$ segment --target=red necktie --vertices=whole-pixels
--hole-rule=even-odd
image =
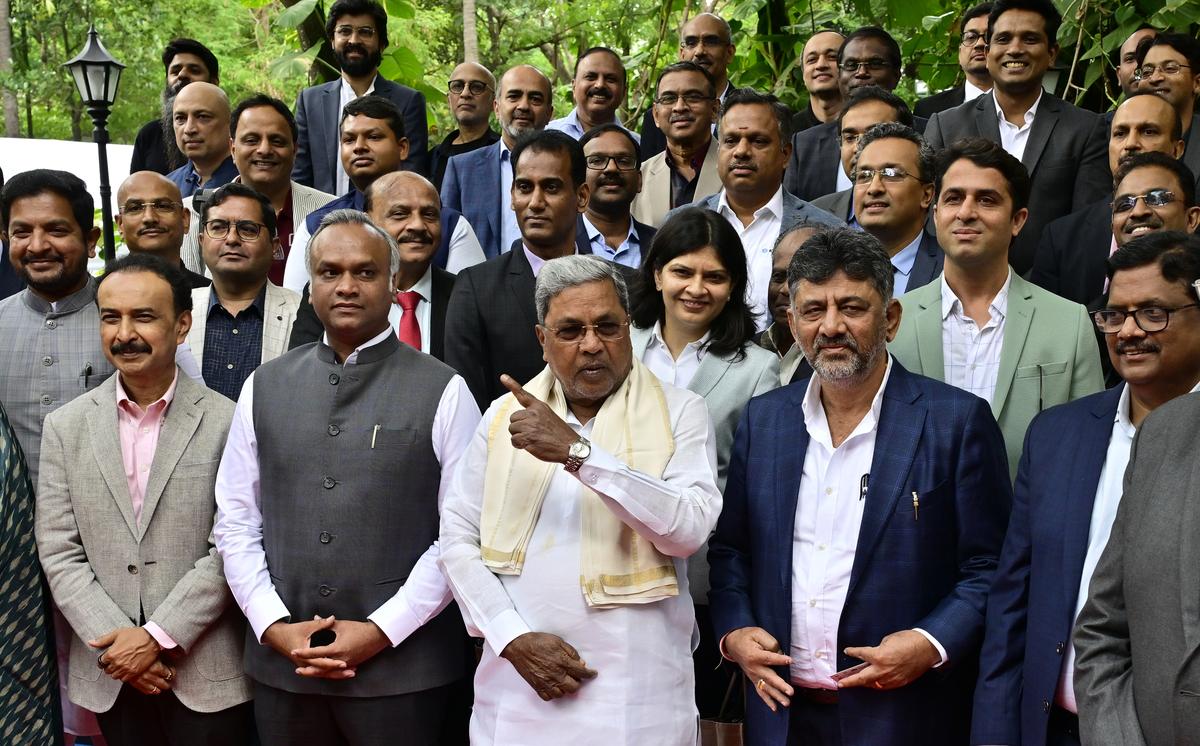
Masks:
[[[399,326],[398,339],[419,351],[422,349],[420,329],[416,314],[416,308],[422,297],[415,291],[405,291],[396,293],[396,301],[403,311]]]

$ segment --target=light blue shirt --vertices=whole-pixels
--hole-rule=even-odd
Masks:
[[[511,151],[501,138],[500,143],[501,206],[501,244],[499,248],[501,254],[506,253],[511,249],[513,242],[521,238],[519,226],[516,215],[512,208],[511,197],[511,191],[513,180],[513,173],[511,161]]]
[[[893,297],[898,297],[907,291],[909,280],[924,232],[918,232],[917,237],[891,259],[892,263],[895,268]]]
[[[639,267],[641,262],[641,253],[640,240],[631,218],[629,232],[627,237],[616,250],[609,246],[603,234],[583,214],[582,219],[593,254],[612,262],[635,269]]]
[[[585,133],[579,120],[576,107],[571,110],[567,116],[553,120],[547,124],[547,129],[562,131],[577,140],[581,139]],[[634,131],[630,130],[618,121],[615,123],[630,134],[640,146],[640,135]]]

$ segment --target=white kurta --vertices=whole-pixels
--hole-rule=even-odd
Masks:
[[[470,731],[472,746],[574,746],[636,744],[695,746],[698,737],[692,657],[695,614],[687,588],[686,557],[708,539],[722,503],[715,485],[716,460],[712,428],[704,401],[693,393],[664,385],[677,450],[659,480],[630,470],[593,444],[592,455],[576,476],[557,470],[545,498],[520,576],[495,575],[479,560],[479,526],[487,451],[487,431],[497,413],[495,404],[487,412],[457,471],[444,507],[442,526],[442,563],[470,630],[488,640],[475,679],[475,699]],[[680,595],[648,604],[594,610],[586,605],[580,585],[580,479],[599,492],[617,516],[674,559]],[[497,656],[512,639],[530,630],[555,634],[577,649],[584,663],[599,674],[574,694],[545,703],[507,660]],[[587,438],[592,423],[582,427],[571,417],[567,421]],[[500,437],[507,437],[506,426],[500,424]]]

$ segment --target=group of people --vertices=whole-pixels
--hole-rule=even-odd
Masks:
[[[899,44],[881,27],[814,33],[800,59],[810,104],[799,113],[727,76],[735,50],[728,22],[705,12],[680,26],[679,59],[661,69],[640,133],[619,122],[627,71],[614,49],[590,47],[574,63],[571,112],[555,120],[551,80],[534,66],[458,65],[446,85],[457,129],[430,147],[423,94],[379,76],[389,18],[376,0],[336,0],[325,28],[341,71],[338,80],[302,90],[294,107],[261,93],[232,105],[220,86],[218,59],[198,41],[177,38],[164,49],[163,116],[139,131],[131,173],[115,195],[125,253],[95,278],[86,271],[99,237],[92,198],[78,176],[46,169],[11,175],[0,194],[5,261],[0,273],[0,543],[0,741],[46,745],[81,736],[114,746],[217,744],[697,744],[702,720],[744,721],[744,742],[761,746],[1200,745],[1200,510],[1192,481],[1200,401],[1200,208],[1198,204],[1200,43],[1183,33],[1141,28],[1119,50],[1120,104],[1104,115],[1081,110],[1043,89],[1062,17],[1049,0],[995,0],[962,11],[959,86],[909,105],[894,93],[903,69]]]

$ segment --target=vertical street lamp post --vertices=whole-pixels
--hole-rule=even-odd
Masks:
[[[119,80],[125,66],[111,57],[101,42],[94,25],[89,28],[87,41],[82,51],[63,65],[70,70],[82,100],[93,122],[93,140],[97,143],[99,158],[100,192],[103,227],[103,258],[106,264],[114,260],[115,247],[107,155],[106,147],[108,142],[107,120],[116,97]]]

